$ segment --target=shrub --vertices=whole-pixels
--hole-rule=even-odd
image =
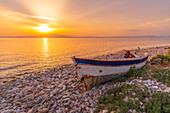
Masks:
[[[170,60],[170,53],[166,56],[162,55],[158,55],[155,57],[154,57],[150,60],[151,62],[155,59],[160,58],[165,61],[168,61],[169,64]]]
[[[170,113],[170,95],[169,97],[168,93],[155,92],[152,96],[152,99],[149,100],[149,102],[144,104],[145,107],[144,110],[146,112],[161,113]]]
[[[94,112],[98,113],[99,112],[102,110],[106,109],[110,112],[113,111],[121,113],[123,113],[132,112],[129,110],[136,110],[136,112],[143,112],[160,113],[158,112],[165,113],[169,113],[170,111],[170,95],[169,97],[168,93],[156,92],[151,92],[151,94],[148,92],[146,87],[140,88],[135,84],[133,85],[125,84],[123,85],[117,88],[117,86],[110,90],[109,90],[107,94],[102,96],[98,98],[99,104],[96,108]],[[145,98],[150,98],[147,103],[145,100]],[[127,98],[128,96],[128,100]]]
[[[169,86],[170,84],[170,70],[168,69],[156,69],[158,70],[153,70],[154,75],[153,73],[151,76],[155,78],[159,81],[164,83],[165,84]]]

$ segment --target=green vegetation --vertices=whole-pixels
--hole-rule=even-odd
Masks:
[[[125,84],[120,87],[117,86],[110,90],[109,90],[107,94],[100,97],[98,99],[99,104],[98,107],[96,107],[95,111],[96,113],[101,111],[102,110],[106,109],[110,112],[112,111],[120,113],[129,113],[135,110],[137,112],[150,112],[154,113],[163,112],[167,113],[170,112],[170,95],[169,97],[168,93],[154,92],[148,92],[147,87],[141,84],[140,86],[136,84],[133,85]]]
[[[162,63],[164,60],[164,62],[168,61],[166,62],[170,63],[170,49],[168,55],[164,56],[165,55],[158,55],[155,57],[154,57],[150,60],[151,62],[154,61],[154,60],[159,58],[162,59]],[[168,49],[169,49],[169,48],[168,47]]]
[[[159,81],[170,87],[170,70],[168,69],[155,69],[157,70],[152,70],[153,74],[150,75],[155,78]]]
[[[168,54],[167,56],[161,55],[156,55],[158,56],[154,57],[150,60],[151,62],[155,59],[160,58],[165,61],[168,61],[168,64],[170,62],[170,58]]]
[[[166,47],[168,48],[164,48],[166,49],[170,49],[170,47]]]
[[[143,79],[148,79],[149,75],[148,77],[148,71],[149,67],[146,65],[140,69],[136,69],[135,65],[134,67],[131,67],[131,68],[127,74],[126,75],[127,78],[132,77],[132,78],[143,77]]]
[[[116,83],[119,82],[123,82],[129,79],[129,80],[132,79],[139,77],[143,77],[143,79],[148,79],[149,75],[148,77],[148,68],[149,67],[145,66],[144,67],[140,69],[136,69],[135,65],[134,67],[131,67],[127,74],[125,76],[121,76],[115,77],[112,81]]]
[[[156,93],[153,93],[151,97],[153,98],[149,99],[149,101],[143,105],[145,106],[144,111],[148,112],[159,113],[170,113],[170,95],[169,97],[168,93],[154,92]]]
[[[138,83],[133,85],[125,84],[119,87],[118,85],[112,89],[110,90],[104,95],[98,98],[99,105],[96,107],[95,111],[96,113],[107,109],[109,112],[114,111],[112,112],[125,113],[137,112],[156,113],[170,113],[170,97],[168,93],[159,92],[155,92],[151,90],[147,90],[149,89],[142,83]],[[116,77],[116,78],[112,80],[116,83],[122,82],[140,77],[145,80],[150,79],[157,79],[157,81],[161,82],[169,87],[170,87],[170,71],[168,67],[169,67],[170,57],[170,51],[167,56],[159,55],[150,60],[152,61],[155,59],[160,58],[162,61],[162,63],[157,63],[154,65],[147,65],[140,69],[136,69],[135,66],[130,69],[128,73],[124,76],[120,77]]]
[[[150,74],[151,72],[150,76],[155,78],[159,81],[163,83],[168,86],[170,86],[170,70],[168,68],[170,64],[170,51],[169,54],[167,56],[161,55],[157,55],[157,57],[154,57],[150,60],[152,61],[157,58],[161,58],[163,62],[163,63],[158,65],[152,66],[150,67],[151,71]],[[163,67],[167,66],[166,67],[166,68]]]

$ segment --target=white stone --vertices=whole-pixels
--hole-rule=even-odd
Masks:
[[[170,90],[166,89],[166,90],[163,91],[166,92],[170,93]]]
[[[158,89],[158,86],[154,86],[150,87],[153,88]]]
[[[32,113],[33,111],[31,108],[28,112],[28,113]]]
[[[109,111],[107,110],[103,110],[102,113],[107,113]]]
[[[8,93],[11,93],[13,91],[11,90],[7,90]]]
[[[19,88],[13,88],[12,91],[13,92],[17,91]]]
[[[138,80],[138,82],[141,82],[143,80]]]
[[[56,110],[58,111],[54,111],[57,113],[62,113],[62,110]]]
[[[53,91],[49,94],[52,95],[53,94],[54,95],[58,93],[57,91]]]
[[[148,80],[150,79],[143,81],[144,83],[148,83],[152,81]]]
[[[76,91],[77,96],[79,93],[79,91]]]
[[[63,90],[67,89],[66,88],[65,84],[63,87]]]

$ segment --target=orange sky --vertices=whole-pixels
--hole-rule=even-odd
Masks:
[[[0,0],[0,36],[24,36],[56,34],[64,35],[81,36],[120,36],[143,35],[170,35],[170,6],[170,0],[108,0]],[[41,27],[39,26],[44,26],[44,28],[50,28],[48,32],[41,32],[44,30],[35,29]]]

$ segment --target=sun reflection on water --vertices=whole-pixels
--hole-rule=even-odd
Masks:
[[[49,57],[48,50],[48,42],[47,38],[43,38],[43,42],[44,40],[43,45],[44,55],[45,57]]]

